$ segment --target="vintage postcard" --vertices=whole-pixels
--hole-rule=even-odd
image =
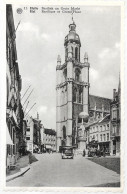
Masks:
[[[6,17],[6,53],[5,57],[6,65],[6,121],[5,125],[6,130],[4,151],[5,153],[3,171],[3,186],[5,190],[14,191],[83,191],[111,191],[120,192],[123,188],[123,174],[124,168],[122,163],[123,157],[123,150],[121,149],[123,144],[123,108],[123,81],[124,77],[123,48],[124,4],[120,1],[76,1],[71,1],[10,1],[5,3]]]

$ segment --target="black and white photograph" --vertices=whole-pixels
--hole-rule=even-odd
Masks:
[[[6,145],[5,149],[6,155],[5,160],[6,188],[65,188],[100,188],[119,189],[122,187],[121,146],[122,141],[121,134],[123,129],[121,117],[122,111],[122,97],[121,93],[122,83],[122,62],[121,58],[122,36],[121,24],[122,12],[122,4],[85,4],[43,4],[24,4],[20,3],[10,4],[6,4]]]

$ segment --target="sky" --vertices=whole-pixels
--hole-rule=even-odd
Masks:
[[[29,13],[29,6],[24,6],[28,8],[25,11],[23,6],[19,6],[13,5],[13,10],[15,29],[19,21],[21,21],[16,32],[17,59],[19,66],[19,71],[22,77],[22,97],[30,84],[31,86],[22,101],[23,104],[31,90],[34,89],[29,99],[29,102],[26,113],[36,101],[36,104],[28,114],[34,118],[36,118],[38,112],[44,126],[45,127],[55,129],[56,127],[56,77],[57,56],[60,55],[63,63],[64,63],[65,54],[64,49],[64,39],[69,31],[69,25],[72,21],[72,15],[69,13],[41,13],[41,5],[35,13]],[[81,13],[74,13],[73,17],[76,24],[76,31],[80,38],[81,44],[81,62],[84,62],[84,53],[87,52],[89,57],[90,69],[90,94],[103,97],[112,98],[114,88],[118,88],[120,65],[120,31],[120,7],[114,6],[79,6]],[[17,14],[17,8],[22,8],[23,10],[22,14]],[[70,6],[56,6],[60,8],[62,7],[66,8]],[[26,103],[24,107],[25,109]]]

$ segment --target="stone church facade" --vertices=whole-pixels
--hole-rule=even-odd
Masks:
[[[77,125],[82,122],[82,124],[86,121],[78,117],[81,112],[82,113],[90,116],[90,120],[103,117],[105,115],[110,113],[110,99],[103,98],[95,96],[89,94],[90,83],[89,82],[89,72],[90,64],[88,61],[88,57],[87,53],[85,53],[83,62],[80,61],[80,54],[81,44],[79,35],[76,32],[76,25],[73,21],[69,26],[69,34],[65,38],[64,42],[65,52],[65,61],[62,65],[60,55],[57,59],[56,74],[56,121],[57,143],[57,152],[60,146],[76,146],[78,142],[77,141]]]

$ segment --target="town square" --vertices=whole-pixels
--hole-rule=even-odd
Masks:
[[[6,7],[6,187],[113,187],[121,187],[121,82],[121,55],[120,57],[121,40],[120,36],[121,32],[121,6],[115,6],[55,6],[50,7],[42,6],[31,7],[26,5],[22,6],[7,4]]]

